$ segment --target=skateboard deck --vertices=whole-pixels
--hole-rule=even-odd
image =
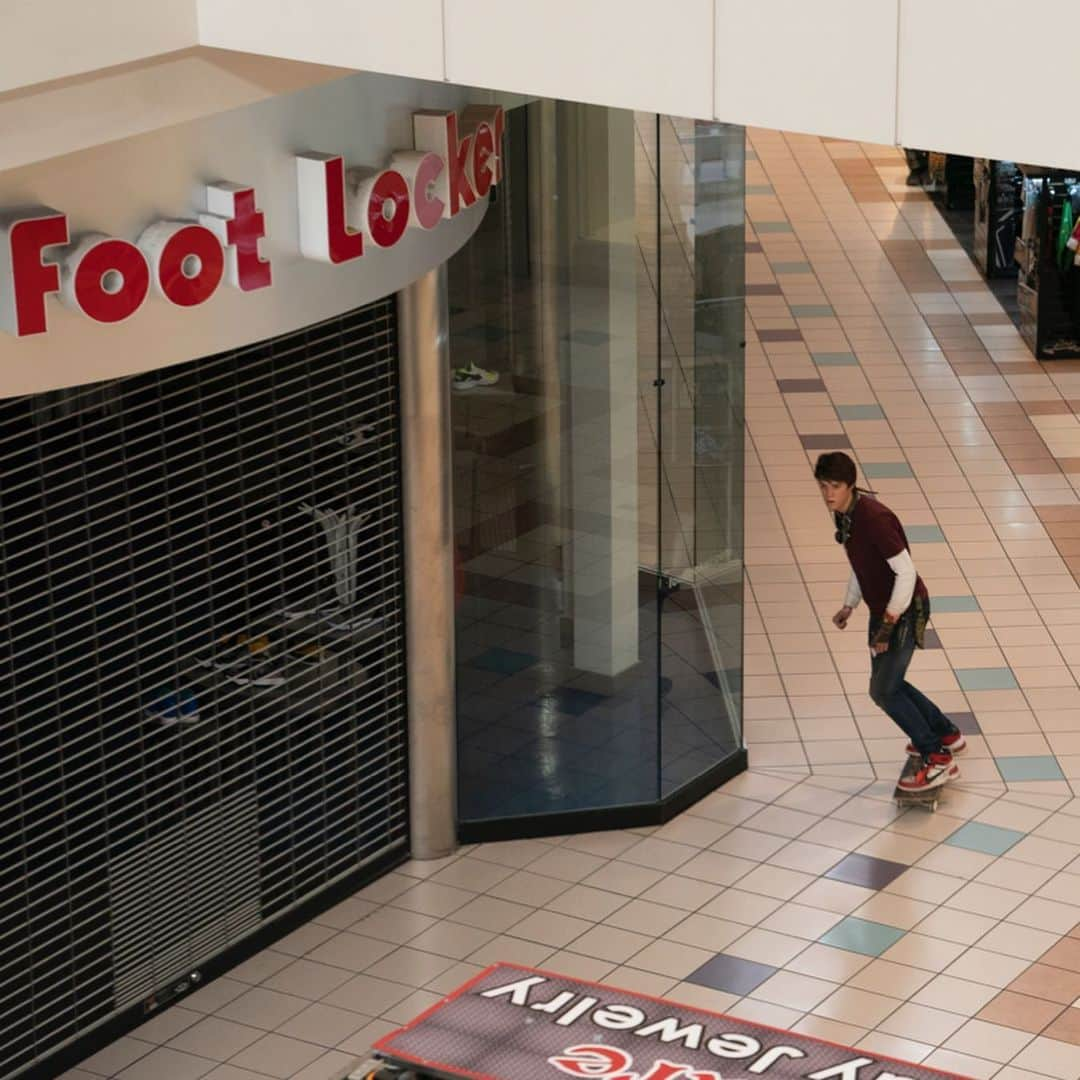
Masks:
[[[914,775],[920,765],[920,758],[909,756],[899,776],[897,785],[894,789],[894,799],[899,807],[920,806],[935,813],[946,784],[921,792],[914,792],[903,789],[899,786],[899,781]]]

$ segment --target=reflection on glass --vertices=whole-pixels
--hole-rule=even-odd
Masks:
[[[720,553],[717,537],[733,502],[741,500],[742,446],[696,365],[694,138],[683,143],[668,119],[563,102],[537,101],[508,113],[505,181],[476,236],[450,264],[451,355],[454,366],[454,490],[459,579],[457,632],[460,818],[467,821],[650,803],[729,754],[737,735],[737,708],[723,696],[738,668],[739,632],[729,655],[715,645],[717,627],[733,625],[730,604],[713,590],[741,555],[741,523],[733,527],[739,545]],[[716,459],[698,433],[721,438],[726,433],[741,454],[722,483],[698,478]],[[741,367],[741,353],[725,349],[713,366]],[[683,306],[659,318],[659,290]],[[711,512],[697,525],[693,505],[707,496]],[[741,620],[741,565],[731,593]],[[660,167],[674,151],[672,173]]]

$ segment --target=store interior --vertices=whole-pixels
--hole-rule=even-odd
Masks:
[[[559,827],[559,814],[655,805],[730,761],[741,750],[742,243],[743,129],[541,100],[508,114],[505,180],[476,237],[449,264],[456,538],[459,563],[458,632],[459,813],[463,824],[496,819],[524,831]],[[707,232],[693,229],[694,215],[716,219]]]

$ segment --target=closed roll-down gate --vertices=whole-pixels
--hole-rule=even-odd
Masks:
[[[391,299],[257,346],[113,382],[0,401],[0,743],[2,747],[0,941],[0,1076],[15,1075],[114,1016],[146,1000],[337,881],[407,846],[407,778],[395,303]]]

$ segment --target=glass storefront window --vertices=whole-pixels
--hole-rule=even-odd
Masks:
[[[508,112],[504,180],[477,235],[450,263],[456,547],[459,564],[457,617],[459,818],[466,824],[651,806],[722,766],[740,748],[739,699],[742,573],[741,280],[723,272],[742,260],[742,232],[712,228],[701,252],[695,218],[699,198],[710,197],[709,215],[741,213],[741,128],[701,137],[693,122],[564,102],[536,101]],[[718,159],[738,186],[716,188]]]

